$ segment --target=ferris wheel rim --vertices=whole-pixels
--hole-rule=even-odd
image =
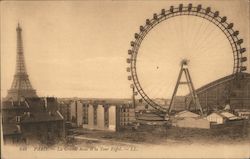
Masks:
[[[137,91],[146,103],[150,105],[156,109],[161,111],[166,112],[167,110],[152,100],[145,92],[139,81],[136,68],[137,55],[139,51],[141,43],[150,31],[156,26],[162,22],[168,19],[179,16],[194,16],[205,19],[212,23],[220,29],[224,34],[228,40],[230,44],[232,50],[234,63],[233,70],[232,74],[236,74],[245,71],[246,67],[242,65],[246,60],[246,56],[244,58],[242,54],[247,50],[240,45],[243,43],[243,39],[239,39],[238,36],[239,32],[233,29],[233,23],[229,23],[226,21],[227,19],[225,16],[221,17],[218,11],[213,12],[209,6],[205,9],[199,4],[196,8],[190,4],[184,8],[182,3],[178,7],[174,8],[172,5],[169,10],[162,9],[160,14],[153,13],[153,19],[147,19],[145,25],[140,27],[140,32],[135,34],[135,40],[131,42],[131,49],[127,52],[130,56],[127,61],[131,66],[127,68],[127,72],[131,72],[131,76],[127,76],[129,80],[133,80],[133,84],[131,84],[132,87],[136,87]]]

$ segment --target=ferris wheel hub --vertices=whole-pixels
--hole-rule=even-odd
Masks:
[[[187,67],[187,66],[190,61],[191,60],[185,59],[184,58],[181,62],[181,66],[183,66]]]

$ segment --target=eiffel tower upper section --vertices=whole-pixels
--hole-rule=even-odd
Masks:
[[[12,83],[11,88],[8,92],[6,99],[9,100],[17,101],[21,99],[21,98],[30,97],[37,97],[36,91],[33,89],[28,76],[25,65],[24,55],[23,48],[22,33],[22,29],[18,23],[17,29],[16,27],[17,35],[17,47],[16,64],[16,68],[14,78]]]

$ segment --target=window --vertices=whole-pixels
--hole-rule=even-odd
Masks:
[[[16,122],[19,123],[21,119],[21,116],[16,116]]]
[[[105,109],[104,114],[104,123],[106,128],[110,127],[109,126],[109,114],[108,109]]]
[[[51,132],[52,130],[52,125],[50,124],[48,124],[48,132]]]
[[[98,107],[94,108],[94,125],[97,125],[97,108]]]
[[[26,99],[22,96],[20,99],[21,102],[24,102],[25,100]]]
[[[83,124],[88,124],[88,106],[87,105],[83,105]]]
[[[250,98],[250,83],[248,83],[247,94],[248,94],[248,98]]]

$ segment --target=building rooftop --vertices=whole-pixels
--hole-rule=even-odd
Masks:
[[[57,111],[55,112],[44,112],[40,113],[42,112],[30,113],[32,114],[28,115],[27,114],[22,116],[21,121],[21,123],[30,123],[41,122],[56,121],[63,120],[63,119],[59,112]]]
[[[6,135],[12,135],[21,134],[21,130],[19,129],[18,125],[14,124],[3,124],[3,134]]]
[[[200,115],[194,113],[187,110],[183,110],[185,111],[182,111],[176,114],[175,117],[179,118],[192,117],[199,117]]]
[[[19,113],[20,119],[20,123],[23,124],[21,123],[41,122],[54,121],[63,120],[63,117],[58,110],[58,106],[59,104],[56,99],[57,98],[49,98],[51,97],[41,98],[36,97],[32,98],[26,98],[24,102],[19,102],[22,104],[18,105],[17,106],[15,102],[13,107],[12,104],[14,103],[12,102],[7,101],[3,103],[3,107],[5,108],[5,107],[9,109],[17,110],[17,111],[21,109],[22,108],[23,110],[21,116]],[[7,122],[12,123],[16,123],[16,116],[14,116]]]
[[[16,102],[18,101],[3,101],[2,104],[2,109],[28,109],[28,106],[26,102],[24,101]]]

